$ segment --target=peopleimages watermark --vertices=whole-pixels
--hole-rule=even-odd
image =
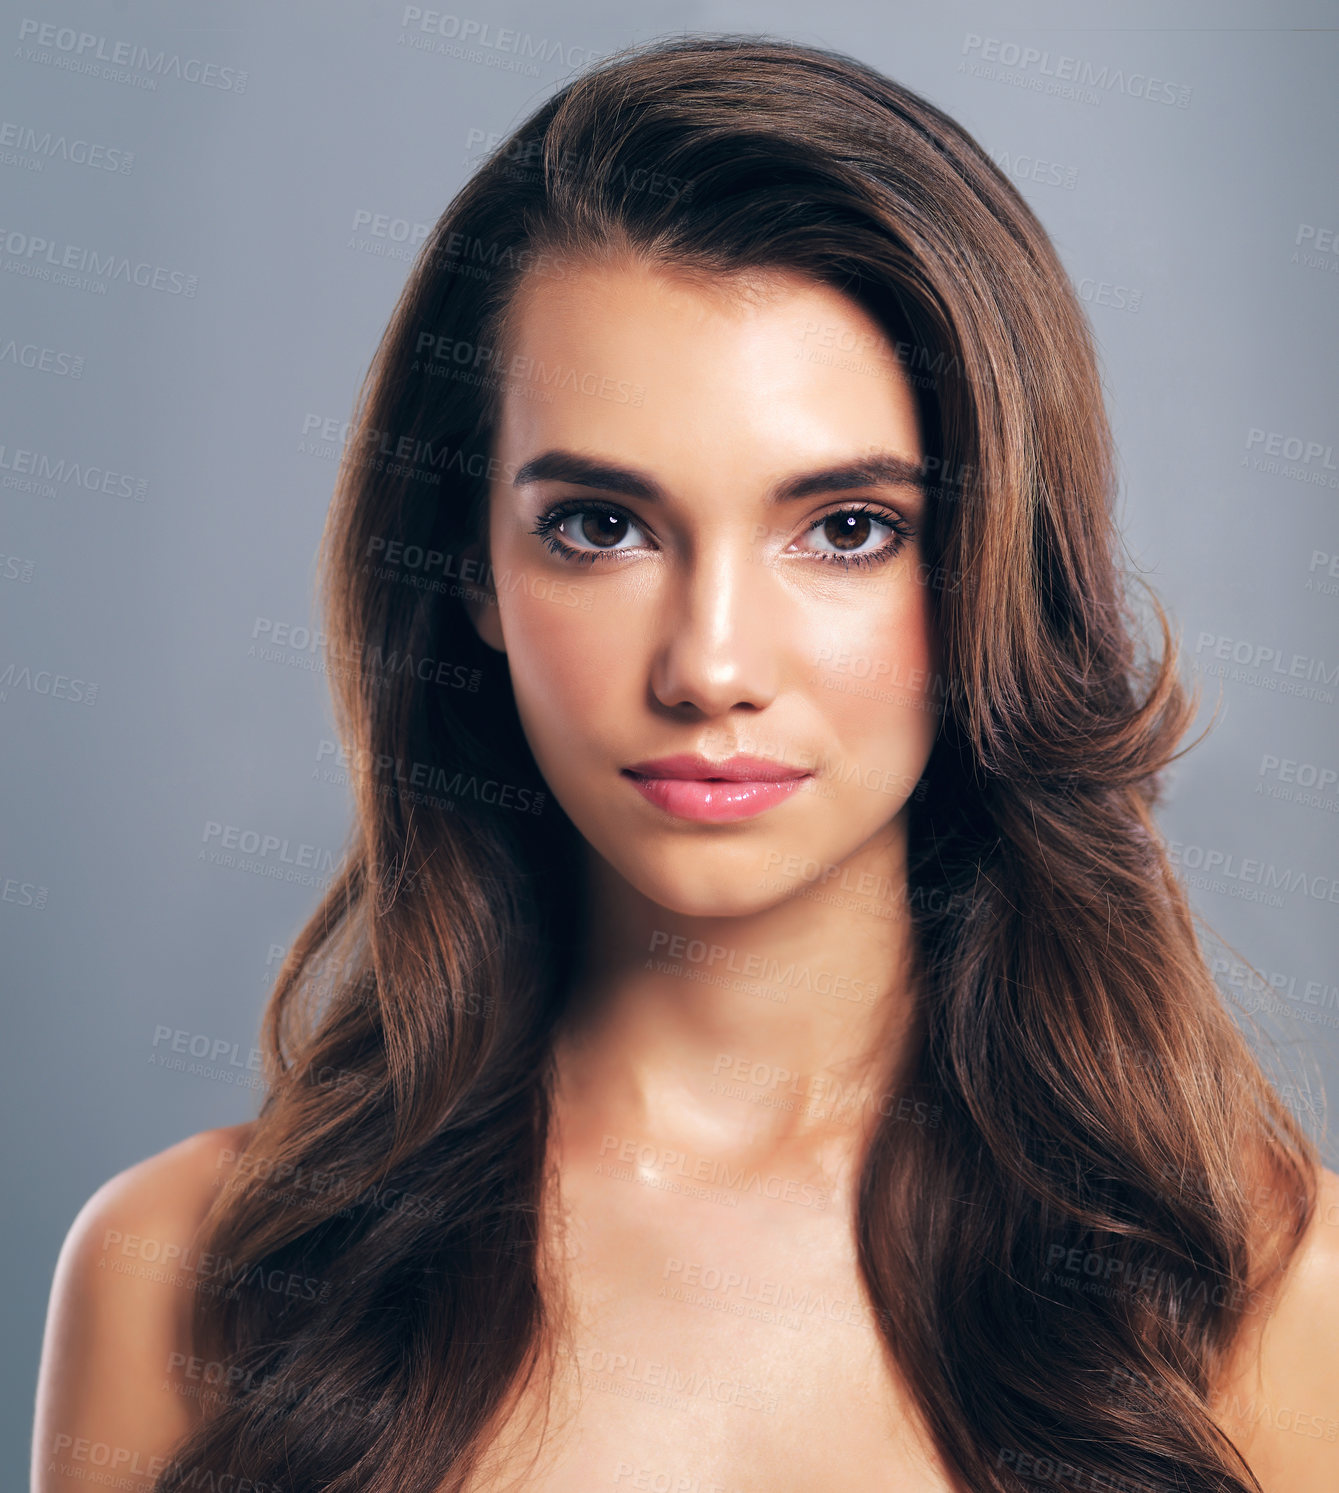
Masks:
[[[649,1185],[696,1195],[705,1188],[719,1189],[725,1196],[717,1200],[736,1205],[739,1197],[748,1193],[805,1207],[827,1209],[833,1198],[832,1189],[775,1173],[765,1173],[748,1165],[605,1133],[600,1140],[598,1174],[641,1181]]]
[[[129,256],[65,243],[15,229],[0,228],[0,251],[11,257],[4,265],[5,270],[77,289],[91,289],[118,280],[146,289],[192,298],[196,295],[198,283],[197,275],[143,261],[132,261]]]
[[[184,1463],[172,1457],[102,1441],[65,1431],[58,1431],[53,1436],[49,1455],[53,1460],[47,1464],[47,1471],[56,1473],[63,1481],[102,1484],[117,1488],[147,1487],[155,1483],[171,1468],[173,1488],[206,1490],[210,1493],[285,1493],[283,1485],[242,1477],[229,1470]]]
[[[716,1297],[710,1304],[728,1314],[780,1321],[783,1326],[802,1326],[805,1316],[855,1326],[869,1325],[875,1319],[862,1302],[807,1285],[800,1289],[787,1280],[738,1271],[732,1265],[719,1266],[700,1260],[687,1260],[672,1256],[666,1258],[657,1295],[695,1305],[704,1305],[703,1296]]]
[[[380,212],[367,208],[359,208],[354,211],[348,247],[380,257],[409,260],[413,258],[420,244],[428,238],[432,225],[425,221],[413,220]]]
[[[717,1053],[710,1068],[713,1078],[709,1091],[789,1111],[797,1109],[796,1099],[806,1101],[802,1112],[822,1117],[859,1106],[903,1122],[938,1128],[942,1117],[942,1106],[892,1090],[878,1091],[857,1080],[848,1080],[827,1071],[803,1075],[784,1067],[744,1055]]]
[[[1240,1393],[1222,1390],[1211,1396],[1215,1413],[1231,1421],[1256,1425],[1263,1421],[1274,1429],[1313,1439],[1322,1439],[1331,1443],[1339,1441],[1339,1420],[1326,1413],[1306,1410],[1260,1400],[1254,1395],[1244,1399]]]
[[[158,1023],[154,1029],[150,1061],[158,1066],[195,1073],[199,1076],[217,1077],[249,1087],[259,1086],[251,1075],[259,1075],[263,1070],[263,1055],[260,1049],[252,1047],[244,1055],[241,1043]],[[177,1058],[197,1060],[195,1064],[187,1065]]]
[[[217,1252],[197,1249],[193,1243],[185,1244],[110,1228],[104,1231],[100,1267],[123,1274],[233,1299],[244,1289],[259,1289],[279,1295],[311,1301],[324,1301],[330,1298],[333,1282],[255,1263],[245,1264]]]
[[[496,807],[534,815],[542,813],[547,796],[546,792],[436,763],[412,761],[358,747],[351,753],[338,742],[324,740],[318,746],[314,776],[347,787],[350,773],[372,776],[378,783],[378,790],[412,797],[417,802],[432,802],[452,808],[459,798],[467,798]],[[321,765],[332,760],[338,764],[338,774]]]
[[[768,852],[759,885],[770,891],[789,891],[797,880],[804,885],[796,894],[821,903],[869,912],[878,917],[893,917],[903,905],[918,912],[942,915],[968,911],[978,900],[976,892],[894,880],[885,874],[866,871],[854,872],[847,863],[825,863],[793,853],[776,850]]]
[[[451,13],[414,5],[405,5],[400,16],[400,44],[427,51],[434,51],[529,76],[538,76],[538,62],[548,63],[557,60],[569,68],[578,68],[594,62],[602,55],[592,49],[549,38],[535,38],[530,33]]]
[[[1310,485],[1334,489],[1339,487],[1339,466],[1335,462],[1333,445],[1293,434],[1250,427],[1247,433],[1244,452],[1238,465],[1263,474],[1281,476]]]
[[[511,475],[512,465],[476,449],[454,447],[425,438],[383,430],[308,411],[302,420],[298,453],[337,462],[341,460],[391,476],[406,476],[429,485],[440,485],[443,474],[492,480],[501,475]]]
[[[1313,548],[1307,568],[1307,578],[1303,589],[1329,595],[1339,595],[1339,564],[1339,551],[1331,552]],[[1315,573],[1320,569],[1326,573],[1318,578]]]
[[[1001,1447],[996,1458],[996,1467],[1007,1467],[1032,1486],[1052,1482],[1065,1493],[1145,1493],[1176,1493],[1171,1487],[1092,1469],[1051,1456],[1038,1454],[1023,1448]]]
[[[645,400],[645,387],[631,381],[559,363],[548,363],[531,355],[476,343],[427,330],[420,333],[415,344],[416,359],[409,370],[431,377],[446,377],[485,385],[503,384],[508,391],[528,395],[546,402],[560,389],[639,408]]]
[[[635,1463],[619,1459],[612,1482],[614,1488],[635,1490],[635,1493],[745,1493],[736,1485],[728,1486],[709,1475],[704,1477],[677,1467],[672,1468],[643,1463]]]
[[[1169,859],[1172,865],[1184,870],[1204,873],[1199,877],[1186,878],[1203,889],[1225,892],[1252,901],[1268,901],[1267,890],[1275,888],[1284,893],[1299,893],[1314,900],[1339,903],[1339,876],[1304,871],[1296,868],[1279,868],[1272,863],[1252,857],[1240,857],[1229,851],[1171,840],[1167,845]]]
[[[1085,302],[1137,314],[1141,307],[1143,296],[1142,290],[1121,284],[1087,276],[1077,282],[1076,291]]]
[[[82,378],[86,358],[82,355],[33,343],[19,344],[16,338],[0,339],[0,363],[6,363],[32,371],[61,377]]]
[[[132,85],[147,91],[156,91],[160,78],[174,78],[225,93],[243,94],[248,80],[247,72],[200,58],[159,49],[25,16],[19,20],[18,41],[32,44],[16,50],[18,59]]]
[[[716,968],[777,987],[815,991],[860,1004],[873,1004],[877,993],[872,982],[824,969],[813,969],[792,959],[784,964],[774,956],[741,952],[735,948],[657,929],[652,931],[648,947],[649,954],[663,953],[670,958],[711,970]]]
[[[384,1178],[374,1181],[357,1181],[334,1169],[306,1166],[252,1152],[224,1148],[218,1152],[214,1182],[221,1190],[235,1192],[245,1189],[255,1196],[258,1190],[268,1201],[324,1213],[328,1216],[352,1217],[355,1209],[370,1207],[426,1220],[441,1221],[446,1217],[446,1199],[403,1190]],[[260,1189],[245,1186],[247,1182],[264,1184]]]
[[[1220,955],[1210,960],[1210,969],[1220,989],[1230,990],[1236,1002],[1248,1016],[1262,1012],[1273,1016],[1286,1015],[1291,1019],[1311,1024],[1339,1027],[1339,984],[1316,979],[1300,981],[1294,973],[1278,971],[1259,971],[1239,960]],[[1326,1009],[1335,1010],[1335,1015],[1324,1015]],[[1299,1005],[1312,1009],[1300,1010]]]
[[[1257,795],[1334,813],[1339,811],[1339,768],[1287,758],[1267,752],[1262,755],[1255,790]]]
[[[541,132],[524,138],[470,127],[467,132],[465,165],[474,167],[479,154],[470,155],[471,148],[482,146],[484,153],[496,160],[503,175],[512,181],[536,181],[544,171],[551,171],[557,179],[568,182],[596,179],[623,192],[686,199],[692,195],[695,182],[646,165],[629,166],[624,161],[610,166],[606,153],[598,150],[584,156],[565,148],[555,156],[548,147],[550,138]],[[546,273],[542,257],[534,267],[541,273]],[[562,279],[565,271],[559,267],[550,271]],[[564,266],[567,261],[555,261],[555,266]]]
[[[271,879],[322,889],[332,880],[342,859],[339,854],[308,843],[291,841],[288,837],[209,820],[204,825],[201,847],[195,860],[228,869],[239,870]]]
[[[0,879],[0,901],[41,911],[46,906],[49,890],[47,886],[15,877]]]
[[[27,664],[19,665],[12,661],[0,673],[0,704],[8,700],[9,690],[13,689],[74,703],[92,705],[97,701],[99,687],[96,683],[41,667],[35,671]]]
[[[1280,647],[1202,630],[1198,633],[1192,663],[1199,672],[1212,677],[1221,677],[1279,693],[1329,704],[1334,702],[1335,696],[1329,687],[1339,683],[1339,665],[1323,658],[1295,653],[1288,654]]]
[[[144,501],[148,491],[148,480],[113,470],[98,463],[90,463],[52,456],[46,452],[0,444],[0,487],[35,492],[40,496],[54,497],[58,487],[75,487],[112,496]]]
[[[563,576],[532,575],[528,568],[495,570],[488,561],[453,549],[439,549],[373,535],[367,542],[363,570],[379,580],[408,585],[419,590],[465,597],[487,604],[496,604],[497,594],[520,591],[527,596],[570,608],[592,610],[592,594],[587,586]]]
[[[1166,1292],[1183,1306],[1193,1299],[1222,1307],[1234,1313],[1271,1315],[1272,1299],[1265,1293],[1226,1279],[1213,1282],[1203,1276],[1190,1273],[1179,1275],[1169,1269],[1126,1259],[1113,1252],[1056,1242],[1047,1247],[1042,1283],[1079,1291],[1083,1294],[1108,1296]]]
[[[885,378],[894,371],[918,388],[938,388],[942,380],[958,380],[964,373],[958,353],[900,339],[889,342],[884,332],[854,332],[837,324],[808,320],[796,341],[794,356],[797,360]],[[971,475],[971,467],[963,466],[958,479],[945,480],[942,457],[929,456],[923,464],[926,483],[941,484],[946,493]],[[936,493],[941,489],[937,486],[927,489]]]
[[[78,137],[71,139],[62,134],[7,120],[0,120],[0,160],[5,164],[18,165],[30,170],[44,170],[47,160],[61,160],[93,169],[128,175],[133,169],[135,154],[120,147],[103,145]]]
[[[1140,71],[1127,72],[1104,63],[1099,67],[1086,59],[970,32],[964,36],[961,52],[973,61],[959,61],[958,71],[1011,83],[1036,91],[1096,104],[1112,91],[1155,104],[1188,108],[1193,90],[1188,86],[1174,84]]]
[[[1332,273],[1339,273],[1339,229],[1323,227],[1314,224],[1300,223],[1295,237],[1291,263]]]
[[[1018,180],[1061,187],[1072,190],[1077,186],[1078,168],[1038,158],[1026,152],[1011,155],[1008,151],[999,151],[992,158],[996,165]]]
[[[259,617],[255,621],[247,656],[325,673],[352,665],[363,670],[368,681],[381,688],[407,673],[422,682],[478,693],[483,670],[426,655],[416,655],[410,650],[385,649],[379,644],[361,643],[349,650],[320,630]]]
[[[562,279],[567,277],[570,262],[545,250],[536,250],[524,242],[480,238],[456,230],[443,234],[434,245],[431,261],[437,268],[472,278],[487,279],[502,271]],[[411,261],[433,232],[433,223],[359,207],[354,212],[347,247],[371,255]]]
[[[780,1406],[777,1394],[747,1380],[727,1377],[697,1368],[686,1369],[670,1362],[643,1358],[620,1351],[596,1347],[578,1349],[573,1355],[583,1388],[658,1405],[667,1410],[681,1411],[690,1407],[692,1401],[703,1397],[736,1408],[776,1414]]]

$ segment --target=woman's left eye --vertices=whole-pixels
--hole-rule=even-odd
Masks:
[[[530,531],[560,558],[591,564],[606,553],[630,553],[646,545],[623,546],[629,530],[645,538],[639,522],[617,506],[570,501],[547,509]],[[854,506],[832,511],[810,526],[805,537],[816,536],[830,547],[800,551],[845,568],[882,563],[893,558],[915,532],[901,516],[875,507]],[[871,538],[880,541],[871,546]]]
[[[849,565],[876,563],[892,558],[912,536],[913,532],[908,524],[899,516],[877,509],[858,507],[837,510],[826,515],[807,531],[807,535],[816,535],[833,545],[834,549],[811,551],[834,563]],[[864,547],[878,529],[887,530],[889,537],[870,548]]]

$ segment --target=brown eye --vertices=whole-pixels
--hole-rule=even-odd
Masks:
[[[824,536],[840,550],[857,549],[868,540],[870,532],[870,515],[862,512],[842,512],[829,515],[823,522]]]
[[[625,537],[628,523],[626,516],[610,510],[586,509],[578,513],[580,537],[600,548],[612,547]]]
[[[814,547],[808,551],[827,563],[847,567],[880,564],[896,555],[913,533],[904,520],[893,514],[863,507],[849,507],[834,511],[815,521],[805,535]]]
[[[639,523],[628,514],[614,507],[594,506],[588,501],[569,500],[551,508],[541,515],[531,532],[543,541],[546,547],[561,558],[586,563],[598,560],[604,555],[632,555],[649,550],[647,544],[629,545],[622,542],[634,533],[644,541],[647,537]]]

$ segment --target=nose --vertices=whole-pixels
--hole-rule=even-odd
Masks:
[[[706,717],[720,717],[735,708],[761,710],[776,697],[780,667],[779,651],[785,630],[776,605],[782,600],[769,569],[750,546],[746,536],[734,541],[717,540],[684,562],[666,587],[659,621],[660,639],[654,655],[649,688],[663,707],[681,711],[692,707]]]

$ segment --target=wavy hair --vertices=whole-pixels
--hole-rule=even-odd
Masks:
[[[1212,1390],[1245,1321],[1294,1250],[1315,1209],[1318,1155],[1222,1004],[1153,816],[1162,774],[1194,716],[1162,607],[1160,652],[1147,648],[1118,557],[1115,460],[1091,333],[1068,276],[1032,210],[971,134],[919,95],[841,53],[754,35],[663,39],[604,59],[561,88],[479,166],[423,243],[360,394],[321,548],[322,600],[336,715],[355,790],[355,821],[338,872],[279,973],[264,1020],[269,1087],[248,1149],[210,1211],[203,1239],[228,1281],[196,1296],[195,1351],[230,1370],[157,1489],[191,1486],[192,1468],[325,1493],[429,1493],[466,1485],[515,1390],[541,1371],[562,1315],[544,1284],[542,1229],[554,1038],[576,955],[566,935],[584,893],[563,873],[579,841],[529,755],[502,660],[476,637],[461,597],[488,576],[478,564],[499,395],[516,373],[507,324],[519,285],[623,254],[707,277],[785,268],[837,287],[879,318],[916,390],[932,481],[925,540],[946,687],[941,730],[910,813],[907,903],[915,935],[918,1024],[911,1089],[942,1107],[938,1126],[879,1121],[863,1159],[856,1198],[859,1268],[875,1319],[948,1468],[963,1490],[1017,1490],[1046,1458],[1056,1487],[1139,1486],[1237,1493],[1260,1486],[1210,1414]],[[1284,1202],[1267,1251],[1257,1215],[1260,1179]],[[525,387],[565,372],[526,369]]]

